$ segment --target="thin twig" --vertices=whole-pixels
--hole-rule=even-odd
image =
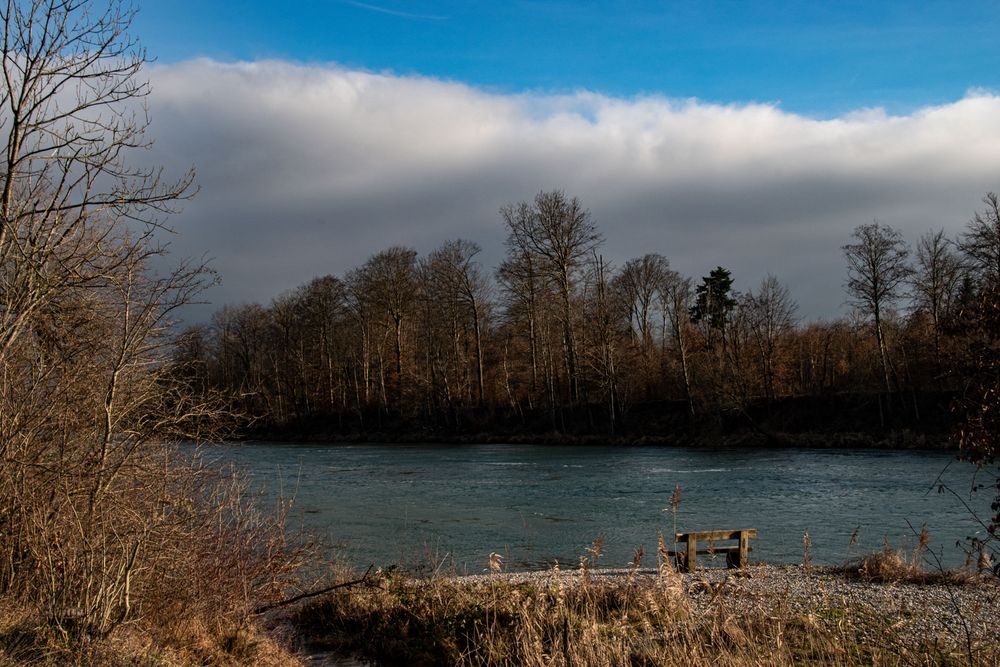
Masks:
[[[970,667],[975,664],[973,648],[973,639],[970,624],[963,613],[948,576],[944,576],[946,572],[941,559],[933,550],[928,549],[926,553],[930,554],[936,562],[936,566],[942,575],[941,580],[951,603],[960,621],[965,637],[965,647]],[[919,535],[908,519],[905,520],[908,526],[915,535]]]
[[[340,583],[321,589],[300,594],[279,602],[261,606],[254,609],[253,613],[257,615],[310,598],[314,597],[340,589],[368,583],[370,579],[370,575],[374,565],[370,565],[366,572],[361,578],[354,580]]]

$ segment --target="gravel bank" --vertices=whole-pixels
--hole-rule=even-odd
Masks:
[[[827,567],[811,567],[808,572],[801,566],[754,565],[742,571],[711,568],[696,573],[680,575],[694,613],[704,613],[721,604],[734,613],[760,612],[770,616],[788,617],[790,611],[818,624],[846,624],[862,638],[877,641],[879,637],[868,637],[866,630],[880,625],[865,620],[876,618],[887,620],[903,636],[925,639],[960,648],[970,641],[1000,642],[1000,589],[995,580],[964,585],[920,584],[882,584],[849,579]],[[532,582],[541,585],[555,584],[578,585],[582,577],[577,570],[563,570],[556,575],[551,571],[476,575],[458,578],[471,584],[497,580],[512,583]],[[594,581],[625,585],[631,572],[625,569],[598,569],[589,573]],[[631,575],[635,585],[653,585],[657,579],[655,570],[641,569]]]

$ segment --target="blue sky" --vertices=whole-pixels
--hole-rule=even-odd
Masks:
[[[211,257],[224,282],[207,295],[212,306],[249,301],[264,302],[321,274],[342,274],[389,245],[409,245],[423,255],[451,238],[479,242],[487,272],[502,260],[505,232],[497,210],[555,188],[580,197],[605,235],[604,256],[614,266],[647,252],[660,252],[682,273],[697,279],[718,265],[732,269],[738,290],[754,289],[768,273],[788,284],[804,319],[845,314],[843,252],[854,227],[876,220],[898,229],[911,244],[933,228],[957,237],[989,191],[1000,191],[1000,10],[993,2],[716,3],[340,0],[260,1],[146,0],[133,29],[158,64],[151,68],[152,161],[177,174],[194,165],[201,192],[172,221],[171,245],[179,256]]]
[[[351,68],[454,80],[498,92],[567,92],[583,89],[621,97],[651,94],[718,102],[767,102],[792,112],[824,117],[859,108],[882,107],[894,114],[955,100],[972,88],[995,88],[1000,70],[1000,10],[995,2],[699,2],[551,1],[301,0],[297,2],[161,0],[144,2],[135,28],[150,52],[163,64],[203,56],[227,62],[277,59],[308,63],[336,63]]]

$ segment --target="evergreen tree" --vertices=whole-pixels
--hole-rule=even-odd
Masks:
[[[690,309],[691,320],[696,323],[706,321],[709,329],[720,332],[724,338],[729,315],[737,303],[732,290],[733,279],[729,270],[720,266],[710,272],[709,276],[702,278],[702,282],[696,289],[696,298],[695,305]]]

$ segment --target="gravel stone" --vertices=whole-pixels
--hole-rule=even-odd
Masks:
[[[929,641],[959,649],[968,642],[1000,642],[1000,588],[995,579],[976,580],[964,585],[946,584],[875,583],[846,577],[832,568],[756,564],[742,570],[706,568],[695,573],[679,575],[693,612],[700,614],[709,612],[724,599],[726,610],[737,613],[761,613],[787,619],[790,613],[820,624],[849,623],[860,638],[878,641],[883,637],[870,637],[886,620],[902,639]],[[472,584],[493,582],[549,584],[576,585],[582,580],[579,570],[564,569],[556,573],[552,571],[497,573],[456,577],[458,581]],[[587,574],[593,581],[626,582],[630,574],[635,585],[652,585],[658,577],[654,569],[594,569]],[[883,623],[864,623],[866,619],[879,619]]]

